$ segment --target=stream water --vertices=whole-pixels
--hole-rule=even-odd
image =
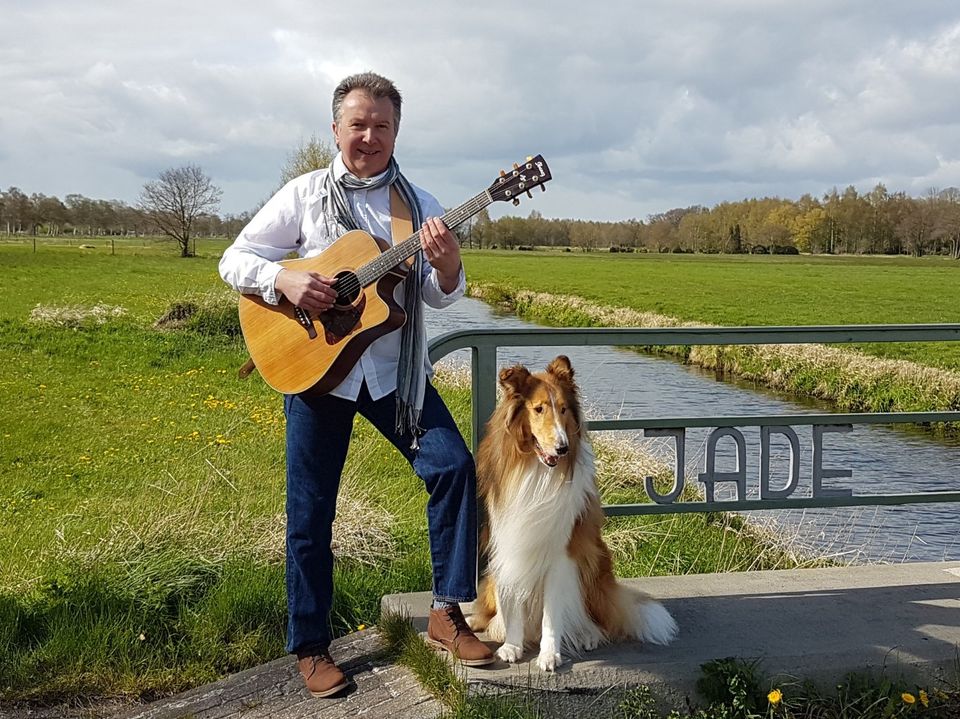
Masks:
[[[521,363],[533,370],[543,369],[554,356],[562,353],[570,356],[590,418],[676,417],[826,413],[831,408],[738,382],[718,379],[713,374],[668,358],[654,357],[611,347],[535,347],[499,349],[498,367]],[[774,523],[799,548],[810,547],[814,552],[862,562],[939,561],[960,559],[960,516],[954,503],[890,507],[861,507],[809,510],[778,510],[746,513],[755,521]],[[825,486],[851,488],[856,495],[956,490],[960,481],[960,443],[939,439],[922,432],[887,426],[855,425],[851,433],[824,435],[824,467],[852,470],[852,478],[825,480]],[[430,338],[454,330],[491,327],[537,327],[512,315],[498,313],[481,301],[466,297],[444,310],[427,309],[427,327]],[[704,449],[710,429],[687,429],[686,483],[697,484],[696,474],[704,470]],[[794,496],[809,496],[812,489],[812,428],[795,426],[800,442],[800,482]],[[758,494],[760,429],[745,426],[747,486],[750,497]],[[789,454],[786,442],[773,443],[770,486],[781,487],[787,483]],[[645,438],[638,432],[617,432],[630,435],[673,466],[672,440]],[[717,471],[735,470],[733,441],[725,439],[717,445]],[[733,485],[717,485],[717,500],[734,498]],[[446,361],[469,364],[469,354],[466,350],[449,355]]]

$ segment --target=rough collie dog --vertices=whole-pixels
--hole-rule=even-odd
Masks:
[[[666,609],[651,598],[618,584],[613,574],[611,555],[600,534],[604,517],[595,482],[594,455],[584,429],[574,372],[567,357],[560,355],[543,372],[533,374],[520,365],[502,370],[499,377],[504,396],[488,423],[477,456],[479,494],[486,505],[488,525],[483,531],[488,563],[470,624],[475,631],[486,630],[490,638],[501,643],[496,656],[510,663],[520,660],[525,644],[539,642],[538,666],[550,672],[563,662],[561,653],[576,655],[606,642],[628,637],[665,645],[675,636],[678,627]]]

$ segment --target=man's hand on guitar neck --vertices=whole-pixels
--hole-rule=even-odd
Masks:
[[[440,288],[448,294],[455,290],[459,282],[460,267],[461,263],[459,243],[457,239],[440,218],[429,218],[423,225],[420,232],[421,242],[425,257],[431,266],[437,270]]]
[[[319,313],[332,308],[338,293],[331,286],[337,278],[326,277],[316,272],[310,272],[291,270],[284,268],[277,274],[274,285],[275,289],[295,305],[300,307],[309,312]]]

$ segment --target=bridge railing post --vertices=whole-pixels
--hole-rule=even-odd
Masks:
[[[496,403],[497,369],[497,344],[478,344],[471,347],[472,355],[471,359],[472,365],[472,449],[474,453],[478,450],[485,424],[494,411]]]

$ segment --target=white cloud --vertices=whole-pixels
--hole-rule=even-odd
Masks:
[[[223,211],[238,212],[257,204],[275,187],[281,163],[299,141],[313,134],[329,138],[330,94],[338,79],[351,72],[374,69],[395,79],[406,99],[397,155],[410,178],[453,206],[486,185],[501,167],[538,151],[546,156],[556,176],[550,190],[515,211],[605,219],[637,217],[679,206],[768,194],[795,197],[853,184],[867,189],[880,179],[892,190],[923,191],[929,186],[960,185],[960,11],[945,0],[883,5],[745,0],[634,3],[616,0],[589,9],[581,3],[522,4],[493,1],[480,5],[372,2],[362,7],[287,0],[271,4],[152,2],[107,3],[36,0],[30,5],[0,0],[6,30],[0,50],[0,185],[62,196],[70,192],[134,202],[142,184],[163,168],[192,161],[202,165],[224,189]]]

